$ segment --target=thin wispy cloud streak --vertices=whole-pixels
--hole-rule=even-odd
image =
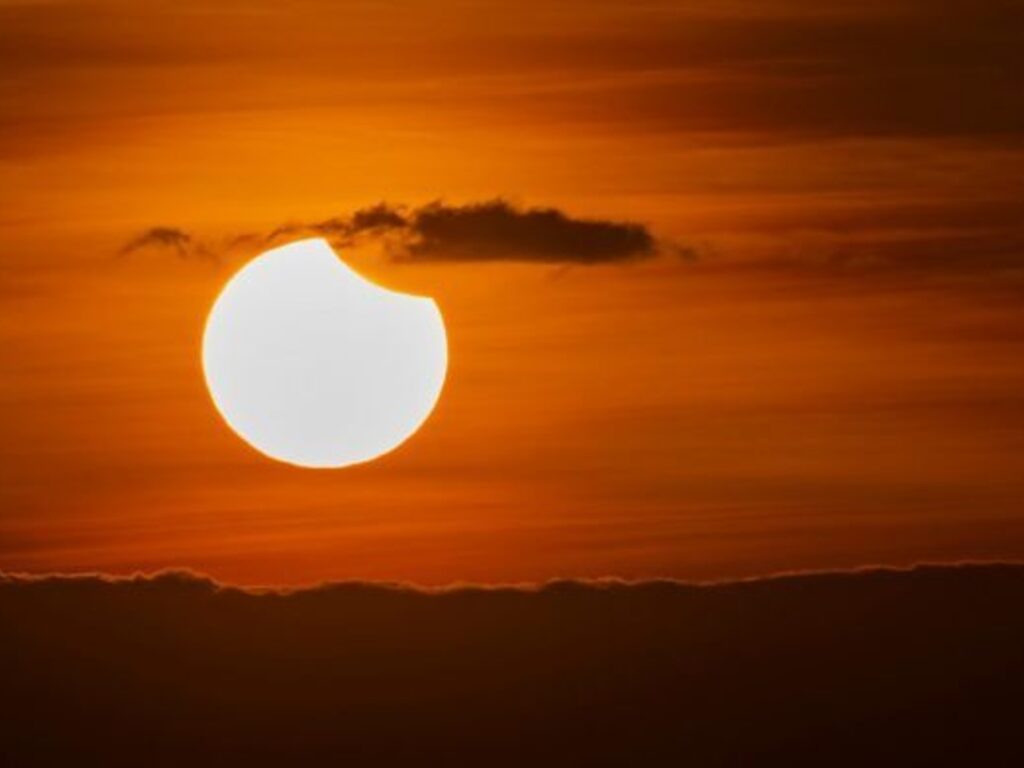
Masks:
[[[190,258],[209,259],[213,258],[213,254],[208,246],[190,233],[177,227],[161,226],[155,226],[142,232],[125,243],[119,250],[119,255],[126,256],[144,251],[168,251],[181,258]]]

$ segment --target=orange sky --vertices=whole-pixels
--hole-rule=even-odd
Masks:
[[[338,3],[0,2],[0,535],[0,569],[38,571],[186,566],[251,584],[354,577],[439,583],[598,575],[716,577],[884,562],[1024,556],[1024,141],[1020,6],[1008,3],[828,3],[808,12],[797,2]],[[219,248],[233,235],[341,215],[383,201],[415,207],[439,198],[458,206],[494,198],[557,208],[570,217],[641,222],[660,241],[696,253],[590,266],[470,259],[398,264],[371,244],[346,254],[383,285],[435,296],[448,322],[452,364],[441,404],[420,434],[396,453],[360,468],[320,473],[273,463],[244,446],[219,420],[201,381],[198,346],[206,311],[223,282],[258,247]],[[159,247],[118,255],[124,243],[153,226],[178,227],[209,244],[215,259],[186,258]]]

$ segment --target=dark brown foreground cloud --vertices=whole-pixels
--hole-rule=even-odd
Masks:
[[[436,201],[420,207],[394,206],[384,203],[323,220],[283,224],[265,233],[247,233],[231,236],[222,249],[257,243],[268,245],[297,237],[320,236],[345,247],[366,239],[381,241],[395,261],[453,261],[468,262],[509,261],[587,265],[626,262],[655,255],[662,249],[678,255],[690,255],[686,249],[660,244],[645,226],[634,222],[576,218],[554,208],[533,207],[521,208],[501,199],[457,205]],[[156,227],[138,235],[122,247],[122,254],[148,249],[173,248],[180,256],[205,255],[217,249],[192,234],[176,228]]]
[[[1020,765],[1019,714],[1024,698],[1024,565],[964,565],[804,575],[704,586],[672,582],[557,582],[533,589],[468,587],[434,592],[365,583],[342,583],[286,593],[243,591],[180,572],[122,580],[99,577],[0,577],[0,670],[7,713],[0,721],[0,763],[7,765],[760,765]]]

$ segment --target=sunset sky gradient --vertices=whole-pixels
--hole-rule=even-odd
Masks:
[[[534,581],[559,576],[724,578],[802,569],[1024,556],[1024,45],[1024,5],[1012,0],[896,1],[563,2],[116,2],[0,0],[0,571],[128,571],[175,566],[246,584],[294,584],[346,578],[404,580],[427,584]],[[411,225],[334,239],[342,256],[382,286],[435,297],[445,317],[450,347],[449,377],[438,407],[416,438],[378,462],[339,471],[311,471],[273,462],[244,445],[220,420],[202,381],[200,343],[207,310],[231,273],[278,237],[350,218],[383,202]],[[450,228],[430,231],[419,216],[441,210]],[[475,219],[458,217],[499,210],[500,227]],[[585,230],[596,234],[578,252],[567,244]]]

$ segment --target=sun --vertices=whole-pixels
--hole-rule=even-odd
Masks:
[[[440,311],[433,299],[394,292],[374,284],[346,265],[323,239],[307,239],[270,250],[248,262],[226,284],[209,312],[202,343],[202,364],[207,385],[215,406],[232,430],[255,449],[274,459],[303,467],[336,468],[369,461],[394,450],[417,431],[434,408],[444,384],[448,358],[445,325]]]

